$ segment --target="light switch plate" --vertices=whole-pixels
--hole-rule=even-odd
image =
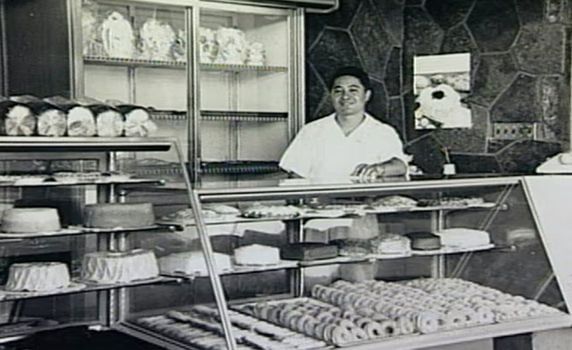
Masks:
[[[491,138],[499,140],[512,140],[523,139],[534,140],[538,139],[539,135],[540,127],[540,123],[522,122],[507,123],[503,122],[493,123],[492,128],[492,133]]]

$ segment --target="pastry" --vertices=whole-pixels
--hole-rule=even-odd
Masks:
[[[126,252],[99,252],[89,253],[84,256],[81,273],[82,280],[93,283],[104,284],[126,283],[134,281],[150,279],[159,276],[159,271],[157,261],[153,252],[140,249]]]
[[[70,284],[70,277],[67,265],[59,262],[40,262],[36,263],[20,263],[12,264],[9,269],[8,278],[5,288],[7,291],[24,292],[47,292],[68,287]]]
[[[56,208],[11,208],[4,211],[2,218],[1,230],[6,233],[30,233],[53,232],[59,231],[61,228],[60,219]]]
[[[152,203],[105,203],[99,204],[86,205],[84,212],[84,226],[90,228],[112,229],[121,228],[143,228],[153,226],[155,222],[155,217]]]

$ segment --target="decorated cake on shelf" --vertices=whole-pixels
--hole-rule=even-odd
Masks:
[[[392,254],[405,255],[411,253],[411,242],[409,238],[398,234],[386,233],[371,241],[372,249],[372,253],[377,254]]]
[[[188,275],[207,275],[208,273],[204,256],[201,251],[187,251],[189,252],[175,253],[159,258],[159,267],[162,274],[175,274],[180,273]],[[219,273],[232,270],[232,265],[231,258],[229,255],[218,253],[214,253],[215,267]]]
[[[259,244],[253,244],[237,248],[234,251],[234,260],[235,264],[240,265],[256,266],[273,265],[280,263],[280,249],[275,247],[261,245]]]
[[[436,232],[435,234],[440,237],[443,246],[452,247],[474,247],[485,246],[491,244],[491,241],[489,233],[485,231],[472,229],[468,228],[449,228]]]
[[[8,278],[5,288],[6,291],[19,292],[47,292],[68,287],[70,284],[70,275],[66,264],[58,262],[32,262],[30,263],[15,263],[10,266]]]
[[[31,233],[52,232],[59,231],[61,228],[60,219],[56,208],[12,208],[4,211],[2,218],[1,231],[7,233]]]
[[[82,280],[88,282],[102,284],[128,283],[129,282],[154,278],[159,275],[157,260],[153,252],[140,249],[124,252],[96,252],[85,254],[83,261],[81,275]]]
[[[117,228],[146,228],[154,225],[155,217],[153,207],[151,203],[105,203],[88,205],[84,208],[84,226],[90,228],[114,229]]]

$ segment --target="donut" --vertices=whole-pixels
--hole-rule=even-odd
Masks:
[[[495,315],[493,311],[490,308],[486,307],[478,307],[475,309],[476,317],[478,324],[490,324],[495,322]]]
[[[329,324],[318,322],[317,323],[317,324],[313,331],[313,335],[315,338],[325,340],[324,337],[324,333],[325,327]]]
[[[312,336],[314,336],[315,332],[315,330],[319,324],[319,322],[314,319],[310,319],[304,323],[304,328],[303,333],[311,337]]]
[[[366,324],[371,322],[372,320],[368,318],[362,317],[360,318],[358,318],[352,322],[356,325],[356,326],[362,329],[364,329],[364,328]]]
[[[356,339],[350,331],[343,327],[337,326],[338,327],[333,327],[331,338],[331,342],[335,345],[339,346],[343,346],[348,344],[352,342]]]
[[[367,323],[363,327],[369,339],[373,339],[385,337],[386,335],[383,328],[380,324],[376,322],[371,321]]]
[[[436,332],[439,328],[439,322],[438,317],[435,313],[427,312],[421,312],[417,314],[416,321],[416,326],[418,330],[422,333],[432,333]]]
[[[332,340],[333,335],[333,331],[336,327],[335,326],[331,324],[327,324],[324,328],[323,334],[322,335],[322,339],[329,343],[333,343],[333,338]]]

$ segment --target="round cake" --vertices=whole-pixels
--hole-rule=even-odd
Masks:
[[[274,265],[280,263],[280,252],[279,248],[267,246],[256,244],[240,247],[234,250],[234,262],[238,265]]]
[[[126,283],[138,280],[143,280],[153,278],[158,276],[159,272],[156,258],[153,252],[140,249],[126,252],[99,252],[89,253],[84,256],[81,275],[83,281],[104,284]]]
[[[70,276],[66,264],[57,262],[36,262],[34,263],[17,263],[10,266],[8,279],[5,288],[7,291],[22,292],[46,292],[68,287],[70,284]]]
[[[1,228],[2,231],[8,233],[29,233],[52,232],[59,231],[61,228],[60,219],[56,208],[12,208],[4,211]]]
[[[97,204],[87,205],[84,210],[84,226],[91,228],[104,228],[108,229],[119,228],[137,228],[148,227],[154,225],[155,217],[153,207],[151,203],[105,203],[103,204]]]
[[[170,274],[181,273],[191,275],[197,274],[200,275],[207,275],[208,273],[203,253],[199,251],[190,251],[188,252],[176,253],[165,256],[159,259],[159,266],[161,273]],[[232,265],[230,256],[225,254],[218,253],[214,253],[215,267],[218,272],[222,272],[232,270]]]

